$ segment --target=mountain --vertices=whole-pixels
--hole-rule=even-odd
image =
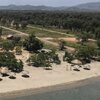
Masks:
[[[93,2],[91,3],[87,3],[78,5],[71,7],[55,7],[45,6],[41,5],[43,6],[39,6],[25,5],[18,5],[20,6],[16,5],[12,5],[4,6],[0,6],[0,10],[36,10],[49,11],[57,11],[55,10],[62,11],[99,11],[100,13],[100,2]]]
[[[82,4],[72,7],[68,8],[71,10],[71,9],[76,10],[91,11],[100,11],[100,2],[93,2],[89,3]]]
[[[0,6],[0,10],[41,10],[45,11],[43,10],[49,11],[62,10],[66,9],[64,8],[66,7],[55,7],[43,6],[44,5],[39,6],[25,5],[19,5],[21,6],[15,5],[9,5],[7,6]]]

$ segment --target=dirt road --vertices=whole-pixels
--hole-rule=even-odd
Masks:
[[[29,36],[29,34],[23,32],[13,29],[7,27],[1,26],[0,27],[2,27],[4,29],[15,32],[17,33],[25,36]],[[60,44],[50,41],[46,40],[48,39],[37,37],[38,39],[47,44],[52,44],[50,45],[58,46]],[[66,46],[66,48],[70,50],[74,50],[74,48]]]
[[[24,32],[19,31],[14,29],[8,28],[9,27],[0,26],[1,27],[4,29],[15,32],[16,33],[26,36],[28,36],[30,35]],[[46,43],[47,43],[57,46],[57,43],[51,42],[45,39],[46,38],[41,38],[37,37],[38,39]]]

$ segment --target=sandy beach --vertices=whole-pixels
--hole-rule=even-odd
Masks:
[[[12,92],[13,91],[26,89],[37,88],[45,87],[54,85],[59,84],[68,83],[66,82],[71,82],[79,80],[83,80],[84,79],[93,77],[98,76],[100,75],[100,72],[99,63],[95,63],[97,64],[90,64],[92,65],[96,67],[97,68],[92,68],[91,71],[87,71],[82,69],[81,70],[80,72],[70,71],[66,71],[66,68],[65,67],[61,68],[59,67],[61,66],[57,66],[57,68],[54,68],[52,72],[52,69],[51,71],[47,71],[41,68],[34,68],[30,67],[28,68],[24,68],[27,69],[30,73],[30,77],[29,79],[25,79],[21,77],[21,74],[16,75],[17,79],[15,80],[11,80],[7,77],[2,79],[4,80],[1,82],[0,83],[0,93]],[[98,64],[98,68],[97,66]]]
[[[37,68],[30,66],[29,66],[25,63],[24,71],[25,70],[29,71],[29,74],[30,78],[26,79],[22,77],[21,78],[22,73],[16,74],[16,79],[14,80],[9,79],[8,77],[4,77],[3,79],[4,80],[0,82],[0,94],[17,91],[30,89],[34,89],[46,87],[51,86],[62,84],[66,84],[72,82],[78,81],[90,78],[99,76],[100,74],[100,62],[92,62],[91,65],[91,70],[85,70],[82,68],[81,67],[79,72],[75,71],[66,70],[66,66],[69,65],[67,62],[62,62],[62,64],[60,65],[53,64],[52,67],[53,65],[53,70],[45,70],[42,68]],[[26,57],[30,55],[28,54],[27,56],[24,52],[23,59],[25,60],[28,58]],[[62,56],[62,54],[59,55]],[[70,67],[69,68],[70,70]]]

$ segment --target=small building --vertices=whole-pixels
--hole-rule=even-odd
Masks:
[[[49,53],[51,53],[53,51],[49,49],[40,49],[42,50],[38,50],[38,52]]]
[[[8,34],[7,39],[12,40],[14,36],[13,35],[9,35]]]

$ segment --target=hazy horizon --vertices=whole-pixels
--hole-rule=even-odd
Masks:
[[[0,6],[13,5],[30,5],[37,6],[42,5],[55,7],[64,6],[69,6],[67,7],[72,6],[73,6],[84,3],[95,2],[100,2],[100,0],[73,0],[75,1],[71,0],[65,0],[67,1],[63,0],[41,0],[43,1],[39,0],[0,0]]]

